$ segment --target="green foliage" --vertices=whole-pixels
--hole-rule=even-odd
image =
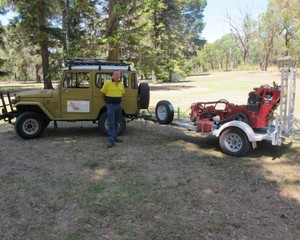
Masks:
[[[204,72],[210,70],[208,69],[214,70],[216,69],[218,65],[217,60],[217,53],[216,44],[209,43],[207,44],[206,44],[198,56],[197,59]]]
[[[300,3],[296,0],[287,1],[270,0],[267,11],[261,17],[257,23],[252,18],[250,13],[242,14],[240,22],[227,21],[234,31],[215,42],[208,44],[200,37],[205,25],[203,21],[203,12],[207,4],[207,0],[169,0],[122,0],[118,1],[108,0],[68,0],[64,1],[54,0],[32,0],[29,5],[27,0],[7,0],[0,3],[0,14],[10,9],[14,10],[17,14],[7,27],[0,25],[0,48],[6,50],[1,53],[0,59],[6,62],[1,61],[0,72],[11,72],[11,78],[21,80],[27,79],[32,80],[38,79],[44,75],[44,81],[60,78],[59,71],[63,59],[73,57],[96,57],[114,59],[122,59],[131,61],[138,70],[140,75],[146,78],[154,77],[159,81],[170,81],[173,73],[186,77],[189,72],[223,70],[227,71],[251,65],[255,68],[261,63],[262,70],[267,70],[269,64],[274,64],[278,58],[288,54],[298,58],[300,51],[300,25],[299,21]],[[25,65],[29,66],[25,72]]]
[[[207,0],[190,0],[185,2],[185,6],[183,8],[183,15],[185,19],[186,29],[186,33],[190,34],[194,37],[197,38],[202,35],[201,34],[204,28],[205,24],[203,21],[204,15],[203,17],[203,12],[207,4]]]
[[[224,70],[241,69],[256,69],[267,70],[269,65],[276,65],[277,59],[284,57],[282,56],[290,55],[299,60],[299,29],[300,5],[299,1],[293,0],[288,2],[277,0],[270,0],[267,11],[261,16],[258,22],[253,21],[250,13],[242,14],[240,22],[233,22],[229,16],[228,21],[233,32],[227,40],[223,37],[214,43],[217,50],[216,56],[212,59],[214,51],[210,52],[204,50],[197,58],[203,69],[209,70],[220,69]]]
[[[227,71],[235,69],[239,66],[242,61],[242,55],[238,48],[236,46],[235,40],[232,34],[229,34],[225,35],[220,39],[215,42],[218,58],[218,63],[219,69]]]
[[[101,0],[97,1],[85,0],[77,1],[73,0],[63,1],[57,1],[43,0],[42,2],[35,0],[28,5],[26,0],[14,1],[6,1],[6,6],[10,7],[19,14],[8,30],[8,34],[12,36],[16,34],[13,44],[6,44],[15,49],[21,49],[25,47],[46,46],[51,52],[49,60],[51,64],[48,68],[48,76],[55,77],[56,66],[60,63],[59,58],[78,57],[100,57],[113,59],[117,58],[126,59],[134,63],[141,75],[148,77],[154,74],[159,81],[169,81],[172,73],[176,73],[185,76],[191,68],[187,66],[190,58],[197,54],[203,45],[199,38],[204,26],[202,13],[206,5],[206,0],[192,0],[185,2],[180,0],[166,1],[149,0],[143,1],[132,0],[112,1]],[[21,77],[21,67],[17,72]]]

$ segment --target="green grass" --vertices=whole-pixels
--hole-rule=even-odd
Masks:
[[[68,240],[129,239],[155,240],[226,239],[297,239],[299,230],[298,214],[300,210],[299,167],[298,157],[300,146],[298,142],[286,143],[279,147],[272,146],[266,142],[258,143],[258,149],[250,151],[248,155],[240,158],[228,156],[221,153],[217,139],[211,138],[201,138],[197,133],[170,126],[163,126],[150,122],[145,126],[136,121],[127,124],[127,130],[122,137],[124,143],[116,145],[113,149],[106,149],[106,138],[98,135],[95,126],[86,124],[78,131],[80,124],[66,123],[55,130],[51,125],[40,138],[35,140],[25,141],[15,136],[13,126],[6,124],[0,124],[0,193],[0,239],[63,239]],[[265,74],[247,72],[242,74],[223,73],[194,77],[187,82],[159,84],[150,83],[154,90],[151,94],[151,109],[155,108],[155,102],[162,99],[169,99],[174,106],[182,108],[197,99],[208,99],[223,95],[234,100],[244,99],[245,95],[237,93],[278,78],[277,73]]]

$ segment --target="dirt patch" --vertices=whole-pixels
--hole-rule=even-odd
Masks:
[[[106,148],[106,138],[100,135],[96,126],[91,123],[59,123],[56,130],[51,123],[39,139],[26,141],[16,137],[13,126],[0,122],[0,204],[0,239],[173,239],[299,239],[300,227],[300,175],[300,164],[297,159],[300,153],[300,145],[298,141],[287,141],[281,147],[273,146],[268,142],[262,142],[245,157],[231,157],[221,153],[217,139],[210,137],[200,137],[197,133],[171,126],[162,126],[157,124],[136,121],[128,123],[126,133],[122,136],[123,142],[110,149]],[[174,100],[176,106],[181,106],[177,98],[188,98],[192,95],[202,92],[198,84],[205,86],[206,79],[201,79],[191,87],[180,90],[169,91],[160,89],[151,94],[152,108],[158,99]],[[230,76],[222,75],[224,81],[235,76],[230,72]],[[180,83],[192,86],[192,82]],[[204,97],[209,98],[212,93],[208,93]],[[224,90],[224,95],[231,95]],[[243,99],[241,95],[235,97]]]

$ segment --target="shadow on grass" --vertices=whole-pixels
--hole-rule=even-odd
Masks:
[[[265,165],[272,161],[272,157],[283,158],[281,165],[291,162],[296,162],[297,151],[290,144],[275,148],[263,142],[246,156],[239,158],[221,154],[217,137],[201,137],[188,131],[168,126],[160,126],[156,124],[149,124],[147,128],[136,122],[127,125],[127,130],[121,138],[126,141],[110,150],[106,149],[105,138],[101,138],[96,125],[81,125],[77,123],[61,124],[57,130],[50,125],[40,139],[29,141],[9,137],[10,132],[1,132],[1,144],[3,149],[13,146],[13,150],[5,160],[1,159],[1,199],[0,238],[51,239],[148,239],[167,240],[180,239],[184,240],[197,239],[279,239],[287,240],[297,239],[300,226],[299,217],[300,203],[290,195],[283,193],[298,185],[300,181],[286,181],[284,173],[276,178],[269,169],[265,169]]]

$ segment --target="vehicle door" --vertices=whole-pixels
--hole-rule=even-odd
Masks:
[[[91,119],[93,115],[92,89],[91,82],[91,77],[89,72],[85,71],[80,71],[76,72],[72,71],[73,72],[65,72],[64,79],[62,87],[61,96],[61,115],[62,119],[79,120],[84,120]]]
[[[126,114],[130,114],[135,115],[138,111],[138,85],[136,77],[136,73],[132,73],[132,75],[131,75],[127,72],[121,72],[121,80],[123,83],[125,90],[125,94],[123,95],[122,104],[123,109]],[[111,81],[112,77],[112,72],[98,72],[95,77],[96,85],[96,89],[98,89],[94,91],[94,95],[96,98],[93,103],[97,102],[97,96],[99,95],[100,91],[100,90],[103,86],[105,81]],[[101,101],[103,100],[99,100],[99,106],[101,106]]]
[[[126,114],[136,114],[138,111],[139,110],[138,105],[138,85],[137,80],[136,73],[135,73],[126,72],[122,73],[122,81],[125,87],[125,90],[126,92],[123,98],[123,108]]]

